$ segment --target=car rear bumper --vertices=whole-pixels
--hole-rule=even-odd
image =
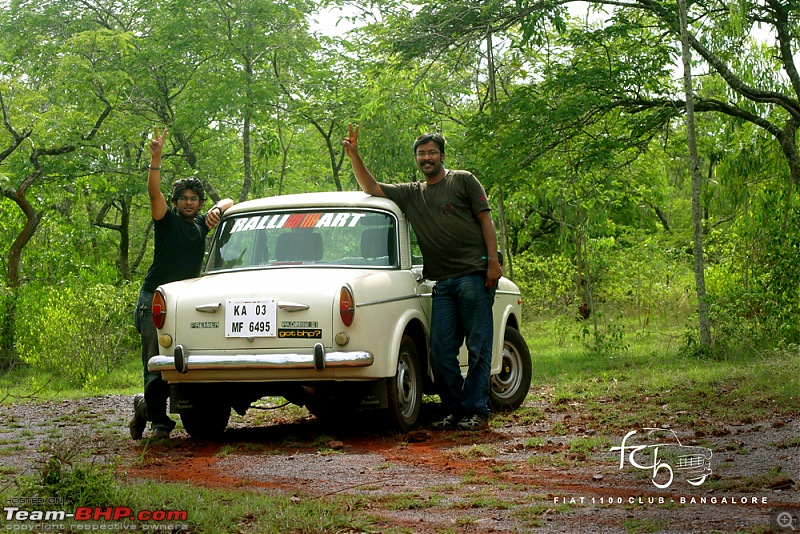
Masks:
[[[374,355],[368,351],[326,352],[321,344],[316,344],[313,354],[291,353],[284,353],[229,355],[190,354],[184,346],[178,345],[174,352],[174,356],[161,355],[153,356],[148,362],[148,370],[152,372],[160,372],[177,371],[182,374],[192,370],[222,370],[226,371],[275,369],[314,369],[321,371],[327,368],[356,367],[368,367],[374,363]]]

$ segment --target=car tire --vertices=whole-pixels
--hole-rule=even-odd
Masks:
[[[404,335],[401,340],[398,356],[397,371],[395,376],[387,378],[388,415],[391,422],[398,430],[405,432],[411,430],[416,426],[422,405],[423,387],[423,379],[416,345],[410,336]]]
[[[212,405],[201,405],[180,413],[180,417],[184,428],[192,438],[199,439],[217,439],[221,437],[227,426],[230,416],[231,409],[230,405],[224,404],[216,404]]]
[[[520,407],[524,401],[530,388],[532,373],[532,364],[529,350],[523,336],[513,326],[505,326],[502,354],[502,367],[500,373],[491,376],[490,402],[491,408],[496,412],[513,410]]]

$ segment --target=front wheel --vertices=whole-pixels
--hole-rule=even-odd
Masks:
[[[398,357],[396,376],[387,378],[388,414],[391,421],[399,430],[406,432],[415,427],[420,413],[422,402],[422,377],[416,345],[410,336],[404,335],[401,341]]]
[[[491,376],[490,405],[494,411],[508,411],[513,410],[521,406],[525,399],[529,390],[532,376],[532,364],[529,350],[525,341],[519,331],[510,326],[506,326],[504,334],[502,353],[502,365],[500,373]]]

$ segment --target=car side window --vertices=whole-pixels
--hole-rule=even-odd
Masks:
[[[410,240],[411,248],[412,266],[419,266],[423,265],[423,259],[420,247],[418,241],[417,237],[412,227],[409,224]]]

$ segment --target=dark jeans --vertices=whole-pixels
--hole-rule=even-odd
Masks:
[[[437,282],[432,299],[431,340],[431,364],[443,409],[460,417],[476,415],[488,418],[493,337],[493,323],[492,308],[496,288],[489,289],[485,287],[485,274],[479,272],[455,278]],[[459,350],[465,339],[468,352],[468,372],[466,378],[462,377],[458,359]]]
[[[147,420],[151,422],[151,429],[172,431],[176,423],[167,414],[167,400],[169,396],[169,384],[162,379],[160,372],[148,372],[147,363],[152,356],[159,354],[158,341],[158,334],[152,319],[152,310],[151,305],[153,296],[152,292],[140,291],[134,316],[134,323],[141,336],[144,386],[144,394],[147,411]]]

